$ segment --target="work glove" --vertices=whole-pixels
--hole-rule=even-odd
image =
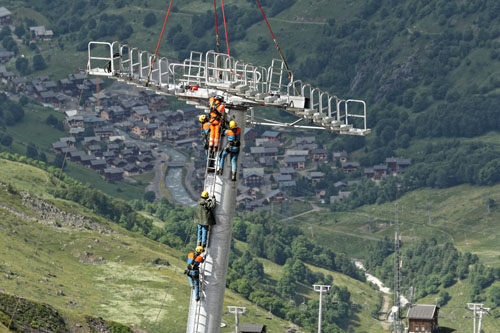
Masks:
[[[188,275],[189,271],[190,270],[186,269],[184,270],[184,274]]]

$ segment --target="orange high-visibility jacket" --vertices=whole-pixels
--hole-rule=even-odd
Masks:
[[[200,264],[204,261],[204,258],[200,255],[195,255],[197,254],[192,252],[188,254],[187,264],[189,269],[195,270],[199,269]]]
[[[213,109],[211,110],[209,115],[210,117],[210,135],[209,146],[212,147],[216,148],[219,146],[220,132],[220,124],[223,119],[224,115],[225,107],[223,104],[218,106],[215,110]]]

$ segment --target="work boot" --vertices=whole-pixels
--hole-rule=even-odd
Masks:
[[[222,175],[223,173],[223,169],[219,168],[217,172],[218,175]]]
[[[232,181],[236,181],[236,172],[232,171],[231,174],[231,179]]]
[[[200,301],[200,297],[197,297],[196,300],[196,302]]]

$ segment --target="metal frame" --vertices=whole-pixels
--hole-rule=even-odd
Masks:
[[[315,129],[325,129],[335,134],[365,136],[372,131],[367,127],[366,104],[363,100],[350,99],[344,100],[294,78],[292,73],[286,71],[282,60],[273,59],[269,67],[257,66],[235,59],[226,54],[209,51],[205,53],[191,51],[189,58],[181,62],[172,62],[167,58],[160,58],[155,62],[148,79],[154,56],[145,51],[115,42],[111,43],[91,41],[88,46],[88,74],[119,79],[143,88],[148,83],[148,89],[155,89],[158,93],[176,96],[183,99],[188,98],[193,103],[202,106],[208,96],[218,93],[225,94],[227,104],[243,105],[247,107],[265,106],[279,108],[313,124],[313,126],[296,125],[299,121],[291,123],[284,123],[269,121],[255,122],[254,117],[250,117],[250,123],[273,126],[288,126]],[[352,104],[362,104],[363,112],[352,111]],[[354,119],[362,119],[363,126],[357,127]],[[111,64],[109,73],[101,64]],[[196,92],[190,91],[189,86],[198,85]],[[109,56],[102,56],[102,47]],[[101,54],[95,54],[98,47]],[[118,57],[113,56],[118,53]]]

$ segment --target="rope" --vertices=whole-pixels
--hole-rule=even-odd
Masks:
[[[216,37],[216,41],[217,53],[220,53],[220,44],[218,28],[217,10],[216,4],[216,0],[214,0],[214,9],[215,21]]]
[[[153,327],[156,327],[157,323],[157,321],[161,312],[167,296],[168,292],[169,291],[166,291],[162,302],[158,313],[157,314],[155,321],[153,325]]]
[[[259,0],[256,0],[262,14],[267,25],[278,52],[284,64],[288,74],[288,78],[291,79],[292,77],[292,73],[288,65],[280,48],[276,38],[273,32],[265,14]]]
[[[223,19],[225,31],[226,45],[227,49],[227,53],[230,58],[230,52],[228,38],[227,30],[226,21],[225,13],[223,0],[221,0],[222,11],[223,15]]]
[[[149,85],[150,79],[152,72],[157,56],[157,55],[160,45],[165,29],[168,18],[171,8],[173,1],[174,0],[170,0],[169,8],[168,8],[160,36],[159,40],[158,41],[154,56],[152,61],[151,66],[149,71],[147,80],[146,85],[147,86]]]
[[[58,178],[59,179],[61,178],[67,155],[70,143],[71,143],[72,134],[70,130],[69,140],[68,138],[68,140],[65,153],[63,159]],[[86,71],[86,75],[82,83],[82,87],[81,89],[79,98],[77,104],[77,110],[79,107],[83,94],[83,89],[85,82],[88,78],[88,71]]]

